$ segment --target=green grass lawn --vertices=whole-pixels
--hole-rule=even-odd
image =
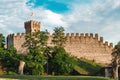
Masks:
[[[80,58],[77,63],[77,64],[79,64],[74,66],[74,70],[81,74],[88,75],[94,75],[103,68],[103,66],[94,62],[93,61],[82,58]]]
[[[0,78],[6,78],[8,79],[9,77],[9,80],[12,79],[17,79],[30,80],[113,80],[111,79],[102,77],[90,76],[39,76],[25,75],[1,75]],[[0,79],[1,80],[3,79]]]

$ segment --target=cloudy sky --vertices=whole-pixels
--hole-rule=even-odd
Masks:
[[[114,43],[114,46],[120,39],[120,0],[0,0],[0,33],[2,33],[6,36],[11,33],[15,33],[20,32],[20,33],[24,32],[24,22],[27,21],[32,20],[36,20],[41,22],[41,30],[45,30],[46,29],[51,32],[54,28],[55,27],[59,26],[63,26],[68,33],[92,33],[97,33],[100,35],[98,36],[103,36],[105,41],[112,42]],[[33,11],[34,14],[31,18],[30,15]]]

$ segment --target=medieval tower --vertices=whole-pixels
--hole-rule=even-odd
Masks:
[[[39,31],[40,29],[40,22],[34,21],[30,20],[32,21],[25,22],[24,25],[24,26],[26,33],[31,32]]]
[[[68,32],[67,34],[63,34],[67,37],[67,40],[65,46],[65,50],[71,54],[72,55],[77,57],[78,58],[82,58],[80,57],[84,58],[95,61],[95,62],[100,63],[105,65],[109,65],[111,62],[112,57],[111,55],[113,47],[113,45],[111,42],[109,45],[107,41],[104,42],[103,37],[98,38],[98,34],[93,35],[93,33],[87,34],[89,33],[82,34],[84,33],[79,34],[79,33],[74,34],[74,33],[69,34]],[[22,54],[26,54],[27,52],[27,48],[25,47],[23,47],[25,41],[25,37],[26,33],[30,32],[34,32],[40,30],[40,22],[35,21],[31,20],[29,21],[28,21],[24,23],[25,33],[17,33],[16,35],[12,34],[8,35],[7,38],[7,47],[10,47],[12,45],[17,49],[18,53]],[[52,43],[52,35],[49,35],[48,41],[48,45],[51,46],[55,46]]]

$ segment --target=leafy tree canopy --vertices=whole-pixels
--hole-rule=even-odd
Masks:
[[[15,53],[17,53],[15,48],[12,46],[10,48],[6,49],[0,49],[0,61],[3,67],[6,68],[7,74],[11,74],[8,72],[17,73],[18,61],[20,60],[17,58],[17,54]]]
[[[113,58],[112,59],[113,72],[114,74],[113,75],[115,80],[118,80],[118,68],[120,64],[120,42],[117,43],[119,44],[115,45],[115,46],[112,53]]]
[[[26,41],[24,45],[28,47],[29,49],[37,46],[40,47],[46,46],[47,44],[48,36],[48,32],[46,31],[40,31],[42,32],[38,31],[37,32],[31,33],[27,33],[25,37],[26,39]]]
[[[57,53],[53,58],[51,62],[52,62],[52,69],[54,73],[55,71],[55,74],[60,75],[66,75],[70,73],[73,69],[74,64],[74,60],[73,57],[72,57],[66,52],[64,48],[60,47],[56,49],[55,49],[54,53]]]
[[[120,60],[120,43],[119,41],[117,45],[115,45],[115,46],[112,53],[113,57],[113,60],[118,59]]]
[[[59,26],[61,27],[55,27],[53,35],[53,39],[52,42],[56,45],[54,46],[61,47],[64,45],[64,44],[66,40],[66,37],[64,35],[64,31],[65,31],[63,27]]]
[[[3,34],[0,33],[0,49],[2,47],[3,49],[5,41],[5,36],[4,38]]]
[[[47,60],[46,62],[47,59],[45,55],[45,52],[47,47],[48,33],[47,31],[42,31],[40,32],[39,30],[38,32],[30,33],[26,35],[26,43],[25,43],[28,47],[29,51],[26,58],[25,57],[25,62],[26,62],[28,67],[31,68],[32,68],[32,74],[41,75],[44,71],[44,67],[42,67],[46,64]]]

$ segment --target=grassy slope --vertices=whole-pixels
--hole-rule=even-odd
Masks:
[[[17,75],[2,75],[4,76],[0,76],[0,78],[5,78],[18,79],[32,80],[110,80],[112,79],[101,77],[95,77],[91,76],[93,77],[89,76],[32,76],[28,75],[30,76],[26,75],[21,75],[23,76]]]
[[[81,74],[87,75],[91,74],[90,75],[94,74],[100,70],[102,67],[103,69],[103,66],[92,61],[84,59],[83,60],[82,58],[78,60],[78,65],[76,65],[75,64],[74,69]]]
[[[22,76],[18,75],[4,75],[2,76],[1,74],[0,78],[4,78],[18,79],[33,80],[110,80],[112,79],[102,77],[92,76],[39,76],[25,75],[20,75]],[[87,74],[85,75],[90,74],[91,74],[95,73],[101,69],[102,67],[102,66],[93,62],[89,60],[84,59],[80,59],[79,61],[78,59],[78,65],[75,65],[74,69],[78,72],[82,74]],[[0,79],[1,80],[3,79]]]

